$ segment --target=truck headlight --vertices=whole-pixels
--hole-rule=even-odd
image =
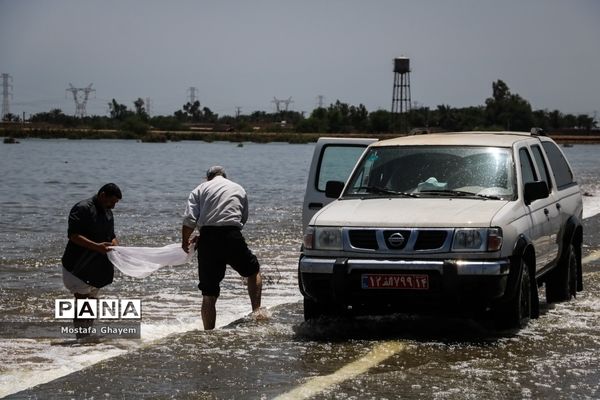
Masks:
[[[483,250],[484,239],[482,230],[476,229],[457,229],[454,234],[454,237],[452,249],[455,251],[479,251]]]
[[[466,229],[459,229],[455,230],[452,247],[452,251],[499,251],[502,245],[502,232],[500,228],[479,229],[475,228],[468,228]]]
[[[342,237],[341,228],[335,228],[327,227],[321,228],[317,227],[314,231],[314,249],[323,250],[342,250]]]

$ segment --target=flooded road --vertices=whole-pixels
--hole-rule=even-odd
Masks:
[[[497,332],[476,321],[438,317],[414,317],[403,315],[346,319],[328,319],[304,323],[300,301],[270,308],[271,320],[258,322],[246,317],[210,333],[198,330],[169,336],[150,345],[100,363],[51,382],[13,395],[8,398],[91,398],[264,399],[278,398],[353,399],[480,399],[484,398],[503,399],[600,399],[600,266],[597,237],[592,233],[586,242],[584,256],[590,255],[584,267],[585,290],[573,301],[547,306],[541,289],[541,316],[519,332]],[[598,231],[599,217],[586,220],[586,231]]]
[[[196,156],[203,166],[223,162],[249,191],[252,212],[245,232],[262,265],[266,277],[262,303],[269,309],[270,320],[259,322],[247,317],[249,304],[243,283],[235,273],[228,273],[223,284],[223,295],[217,304],[219,329],[212,332],[201,331],[195,261],[186,266],[163,269],[143,280],[120,276],[104,291],[103,298],[129,296],[143,300],[142,340],[110,340],[87,344],[16,338],[0,338],[0,396],[17,399],[127,399],[131,398],[236,399],[312,398],[319,399],[515,399],[600,399],[600,252],[600,215],[586,219],[584,226],[584,290],[571,302],[546,306],[543,287],[540,291],[541,317],[519,332],[497,332],[476,321],[437,317],[419,318],[407,315],[303,322],[301,297],[297,285],[296,264],[301,240],[300,211],[312,145],[247,145],[241,148],[228,143],[168,143],[155,146],[125,141],[51,141],[25,140],[17,147],[0,147],[1,156],[10,172],[1,178],[0,209],[0,309],[3,321],[52,321],[54,299],[68,296],[60,277],[60,256],[65,245],[66,216],[71,205],[97,188],[98,180],[113,180],[128,188],[115,211],[118,234],[125,245],[164,245],[178,240],[183,202],[201,174],[193,171],[189,161]],[[583,189],[591,194],[584,206],[589,215],[597,214],[600,196],[598,146],[577,146],[567,150]],[[104,176],[73,174],[91,162],[117,166]],[[288,165],[275,178],[267,179],[254,172],[268,170],[270,165]],[[35,156],[39,163],[28,162]]]

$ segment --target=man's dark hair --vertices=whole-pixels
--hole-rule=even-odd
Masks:
[[[104,185],[99,189],[98,194],[99,195],[104,192],[106,195],[111,196],[117,197],[118,199],[122,199],[122,193],[120,189],[116,184],[112,183],[108,183]]]

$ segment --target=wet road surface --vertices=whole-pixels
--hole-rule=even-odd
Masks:
[[[600,398],[600,277],[598,218],[586,220],[584,254],[584,290],[571,302],[549,305],[545,303],[544,290],[540,288],[541,316],[519,332],[497,332],[476,321],[438,317],[414,317],[403,315],[322,320],[309,323],[302,322],[302,304],[296,302],[273,308],[268,322],[244,318],[212,333],[197,330],[171,336],[141,348],[55,380],[15,394],[8,398],[86,398],[269,399],[273,398],[358,399],[372,398],[381,399],[516,399],[595,399]]]

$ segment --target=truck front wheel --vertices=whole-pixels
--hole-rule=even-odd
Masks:
[[[523,261],[521,261],[521,271],[517,287],[517,291],[511,300],[497,309],[497,324],[500,329],[517,329],[524,328],[527,324],[532,316],[532,283],[528,265]]]
[[[320,316],[324,315],[324,311],[323,306],[318,303],[310,298],[304,297],[303,307],[304,309],[304,320],[307,321],[319,318]]]

